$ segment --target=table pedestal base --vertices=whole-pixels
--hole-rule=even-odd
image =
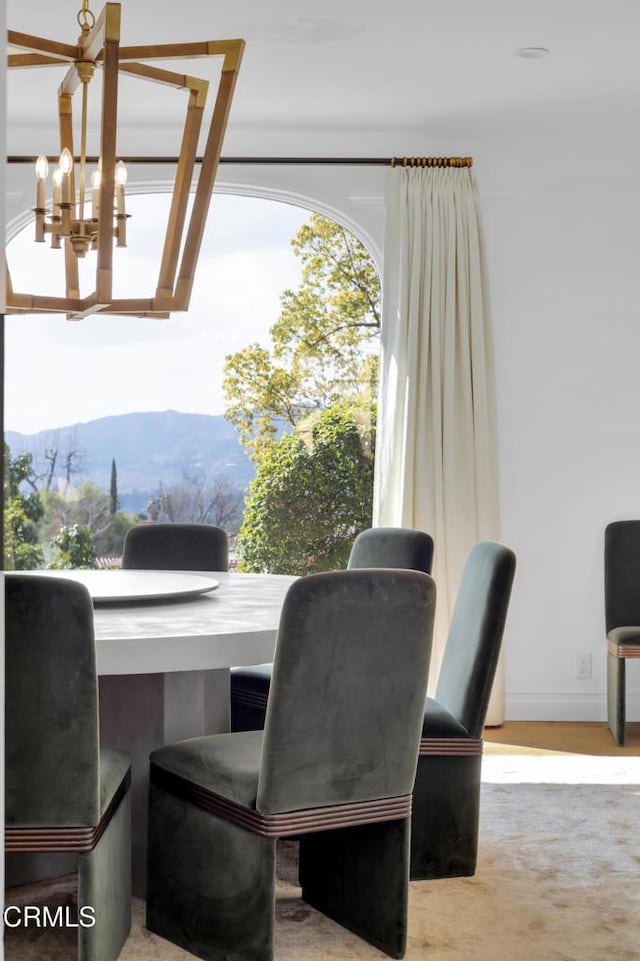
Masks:
[[[216,670],[132,675],[106,675],[99,678],[101,740],[103,744],[124,750],[130,755],[132,766],[132,866],[133,894],[144,898],[146,886],[147,815],[149,755],[156,748],[175,741],[207,734],[229,731],[229,668]]]

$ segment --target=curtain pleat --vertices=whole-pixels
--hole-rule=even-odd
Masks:
[[[493,355],[479,199],[469,168],[395,168],[388,173],[384,259],[380,389],[374,501],[374,524],[420,528],[432,534],[435,543],[434,570],[438,596],[431,677],[435,685],[460,575],[469,550],[479,540],[499,538],[497,446]],[[503,682],[500,671],[488,722],[502,722]]]

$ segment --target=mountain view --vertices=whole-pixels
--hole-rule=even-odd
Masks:
[[[58,476],[65,476],[64,464],[70,452],[74,452],[70,482],[76,485],[86,479],[102,488],[109,489],[112,460],[116,461],[119,503],[124,511],[141,512],[161,485],[167,487],[180,482],[186,477],[199,477],[209,481],[224,478],[239,488],[245,489],[254,475],[253,464],[240,444],[235,428],[221,416],[184,413],[170,410],[162,412],[133,413],[107,417],[28,435],[7,430],[5,437],[13,456],[25,452],[33,453],[35,474],[46,477],[50,466],[51,451],[58,451]]]

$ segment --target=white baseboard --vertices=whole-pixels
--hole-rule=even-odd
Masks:
[[[529,693],[515,694],[507,692],[505,696],[505,719],[517,721],[606,721],[607,716],[606,694],[551,693]],[[640,694],[628,694],[626,700],[627,721],[640,721]]]

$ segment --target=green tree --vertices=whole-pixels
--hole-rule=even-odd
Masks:
[[[292,241],[293,248],[303,265],[301,285],[297,291],[286,290],[281,296],[281,315],[271,329],[271,348],[267,349],[255,343],[225,359],[224,389],[227,401],[225,415],[238,429],[242,443],[258,461],[280,430],[293,428],[313,412],[326,409],[346,397],[355,397],[376,379],[377,365],[373,351],[380,329],[380,288],[376,268],[365,247],[345,227],[314,213]]]
[[[355,534],[371,525],[373,477],[373,415],[368,423],[363,423],[363,407],[344,402],[309,418],[290,433],[271,443],[265,451],[250,490],[237,545],[241,569],[262,572],[301,574],[345,567]]]
[[[210,482],[205,475],[190,475],[185,473],[181,482],[167,487],[161,484],[158,490],[147,504],[147,511],[152,521],[209,524],[223,528],[231,535],[235,535],[238,531],[241,521],[244,502],[244,492],[223,475],[216,476]]]
[[[38,525],[43,513],[42,508],[36,489],[31,454],[25,453],[12,457],[8,446],[5,442],[4,513],[4,547],[5,551],[4,564],[5,569],[30,570],[43,566],[43,555],[38,540]],[[31,493],[24,494],[24,486],[31,487]]]
[[[128,529],[140,521],[136,516],[123,512],[111,513],[112,499],[104,490],[91,482],[85,481],[76,489],[68,489],[64,496],[56,492],[46,491],[41,492],[40,497],[44,510],[40,528],[41,541],[55,550],[54,543],[63,529],[77,526],[88,529],[92,537],[95,553],[100,556],[121,554],[125,534]]]
[[[122,555],[124,540],[128,530],[140,523],[140,516],[131,513],[119,511],[110,516],[110,521],[106,528],[94,535],[94,544],[97,557],[113,556],[118,558]]]
[[[95,567],[96,555],[91,530],[81,525],[76,524],[62,527],[59,533],[53,542],[54,552],[53,558],[49,566],[53,569],[90,569]]]
[[[117,478],[117,474],[115,458],[113,458],[111,467],[110,490],[110,512],[113,516],[116,514],[118,507]]]

